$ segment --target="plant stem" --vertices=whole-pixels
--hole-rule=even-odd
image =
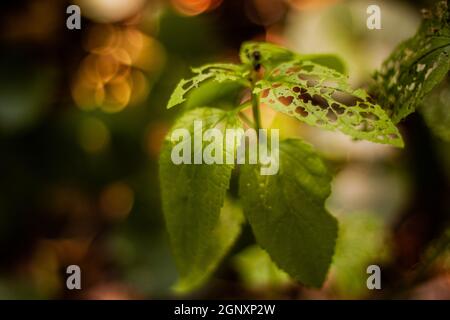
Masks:
[[[259,106],[259,95],[253,93],[255,84],[258,79],[258,75],[257,72],[253,71],[251,79],[251,84],[252,84],[251,88],[252,94],[251,100],[252,104],[252,110],[255,126],[255,131],[256,129],[259,133],[259,129],[263,126],[261,126],[261,118]]]
[[[251,103],[252,102],[248,101],[244,103],[239,106],[235,109],[235,112],[238,113],[247,108],[250,107]]]
[[[261,118],[259,106],[259,98],[256,94],[252,94],[252,109],[255,126],[255,130],[257,130],[258,131],[261,127]]]

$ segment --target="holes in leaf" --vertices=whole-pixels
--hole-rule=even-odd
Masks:
[[[296,108],[295,111],[297,113],[304,117],[307,117],[309,113],[308,112],[306,109],[300,106]]]
[[[329,105],[326,99],[323,97],[319,95],[315,94],[312,98],[311,101],[314,106],[319,106],[323,109],[325,109],[329,107]]]
[[[300,80],[309,81],[309,80],[314,81],[319,81],[319,77],[314,75],[310,75],[302,73],[300,73],[299,72],[298,77]]]
[[[316,121],[316,124],[320,126],[324,125],[325,123],[325,121],[319,119],[319,120]]]
[[[278,100],[284,105],[287,106],[291,104],[294,98],[295,97],[290,96],[286,97],[287,96],[280,96],[279,98],[278,96]]]
[[[303,93],[299,95],[298,98],[302,100],[305,103],[309,103],[307,102],[312,101],[312,98],[310,94],[306,93]]]
[[[346,109],[345,108],[341,106],[336,103],[333,103],[331,106],[331,107],[336,113],[340,115],[344,113]]]
[[[261,96],[263,98],[265,98],[269,95],[270,89],[266,88],[268,89],[265,89],[262,91]]]
[[[376,115],[370,112],[361,112],[360,115],[365,118],[376,121],[379,120],[379,117]]]
[[[307,86],[310,87],[314,87],[318,85],[319,83],[319,81],[315,80],[308,80],[307,82]]]
[[[326,80],[322,82],[322,85],[325,87],[331,88],[335,88],[335,89],[339,87],[339,85],[336,81],[330,80]]]
[[[363,109],[367,109],[368,107],[368,105],[364,103],[360,103],[359,105],[358,103],[358,107],[362,108]]]
[[[300,92],[302,94],[307,92],[308,91],[304,88],[301,88],[297,86],[295,87],[292,88],[292,89],[295,93],[299,93]]]
[[[330,109],[329,109],[326,115],[329,121],[330,120],[331,122],[335,122],[337,119],[337,115]]]
[[[284,72],[288,75],[293,75],[291,74],[296,73],[300,71],[300,67],[296,66],[291,66],[293,67],[290,67]]]
[[[281,83],[273,83],[272,86],[272,88],[277,88],[281,86]]]
[[[364,100],[360,98],[344,92],[340,91],[336,91],[332,94],[332,98],[338,102],[347,106],[354,106],[359,102],[363,102]]]
[[[369,132],[374,130],[374,126],[371,124],[366,120],[362,120],[355,128],[356,129],[359,131]]]
[[[187,81],[182,85],[182,89],[186,90],[190,90],[189,89],[193,84],[193,80],[189,80]]]
[[[369,103],[374,104],[375,104],[375,101],[373,97],[372,96],[368,96],[366,99]]]

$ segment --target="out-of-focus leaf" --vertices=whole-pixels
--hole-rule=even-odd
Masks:
[[[310,125],[330,130],[338,130],[355,138],[380,143],[389,144],[399,147],[403,147],[403,140],[398,130],[383,109],[370,98],[363,89],[353,90],[348,83],[345,76],[333,70],[308,61],[293,61],[280,64],[261,80],[256,85],[255,93],[260,93],[260,101],[276,110],[294,117]]]
[[[234,258],[234,264],[247,288],[258,289],[283,285],[290,282],[289,276],[275,265],[270,258],[270,256],[262,249],[258,246],[254,245],[245,249]]]
[[[369,292],[366,285],[367,274],[366,269],[369,264],[385,262],[389,255],[389,248],[386,244],[385,233],[385,226],[379,215],[363,213],[352,213],[339,218],[339,235],[336,247],[336,253],[333,260],[332,270],[333,274],[333,285],[341,297],[350,298],[356,298]]]
[[[435,135],[446,141],[450,141],[450,84],[448,80],[443,82],[436,88],[425,98],[419,111],[423,116],[427,124]]]
[[[376,86],[375,90],[379,96],[379,103],[386,109],[393,121],[397,123],[414,111],[422,101],[425,95],[441,82],[449,70],[450,64],[450,22],[447,4],[443,1],[438,3],[433,12],[424,11],[424,19],[422,24],[415,36],[400,44],[383,64],[381,70],[375,74]]]
[[[44,115],[48,108],[48,104],[51,100],[55,86],[56,73],[54,69],[43,66],[38,70],[32,66],[18,66],[18,69],[10,69],[11,65],[3,65],[11,62],[7,55],[0,67],[1,72],[0,81],[0,132],[12,133],[25,128],[34,124]]]
[[[307,285],[320,287],[325,279],[333,255],[337,233],[337,220],[325,210],[324,203],[330,192],[330,182],[331,178],[323,162],[310,145],[295,139],[288,139],[280,143],[280,163],[279,174],[266,176],[260,174],[258,165],[251,165],[247,164],[242,166],[240,181],[240,192],[245,214],[252,228],[259,245],[267,251],[273,261],[282,269],[295,279]]]
[[[234,242],[239,233],[242,220],[239,213],[233,206],[227,205],[222,208],[229,183],[233,164],[224,164],[199,165],[193,164],[174,164],[171,157],[172,149],[178,142],[171,141],[171,132],[176,129],[187,129],[193,137],[201,132],[194,131],[194,120],[201,120],[203,124],[203,130],[216,127],[223,132],[228,128],[240,128],[240,122],[235,115],[218,109],[208,108],[198,108],[188,112],[178,119],[165,141],[160,160],[160,177],[163,208],[173,251],[180,279],[176,288],[180,291],[187,291],[195,288],[202,284],[214,270],[227,251]],[[202,150],[202,143],[191,148],[191,157]],[[192,140],[188,139],[180,143],[192,144]],[[224,143],[224,157],[226,152],[226,144]]]

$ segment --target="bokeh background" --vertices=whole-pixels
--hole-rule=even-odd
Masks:
[[[178,297],[170,290],[177,278],[161,211],[158,175],[158,159],[161,142],[181,108],[164,109],[171,92],[179,80],[189,74],[189,67],[217,61],[237,62],[239,46],[245,40],[257,40],[275,42],[302,53],[336,53],[345,60],[352,85],[369,87],[373,72],[400,41],[413,35],[421,20],[420,8],[431,6],[435,1],[243,0],[84,0],[74,1],[50,0],[28,1],[2,2],[0,16],[0,299],[145,299]],[[256,246],[249,227],[245,228],[239,240],[209,282],[187,298],[358,299],[378,298],[450,299],[450,266],[448,220],[450,216],[450,139],[449,86],[446,81],[424,104],[424,111],[411,116],[399,125],[406,142],[404,151],[367,142],[355,142],[341,134],[314,129],[286,117],[263,109],[263,124],[282,128],[282,135],[300,135],[320,149],[335,174],[333,192],[327,203],[328,210],[339,219],[340,231],[336,254],[327,281],[322,289],[309,289],[293,282],[272,264],[266,254]],[[382,290],[369,291],[366,287],[366,266],[377,263],[382,269]],[[82,290],[68,291],[65,286],[67,265],[78,264],[82,271]],[[368,30],[366,26],[368,4],[378,4],[382,11],[382,30]],[[68,30],[66,8],[71,4],[80,5],[82,15],[81,30]],[[430,130],[423,119],[433,120],[438,124]]]

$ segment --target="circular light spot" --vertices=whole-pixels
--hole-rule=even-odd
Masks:
[[[78,136],[79,142],[81,146],[86,152],[93,153],[98,153],[102,151],[109,145],[110,139],[110,134],[108,129],[103,122],[96,118],[90,117],[83,120],[80,125],[78,132]]]
[[[111,220],[119,220],[123,219],[129,215],[133,206],[134,200],[134,193],[128,184],[121,182],[117,182],[108,186],[101,192],[100,197],[100,207],[101,211],[105,217]]]

